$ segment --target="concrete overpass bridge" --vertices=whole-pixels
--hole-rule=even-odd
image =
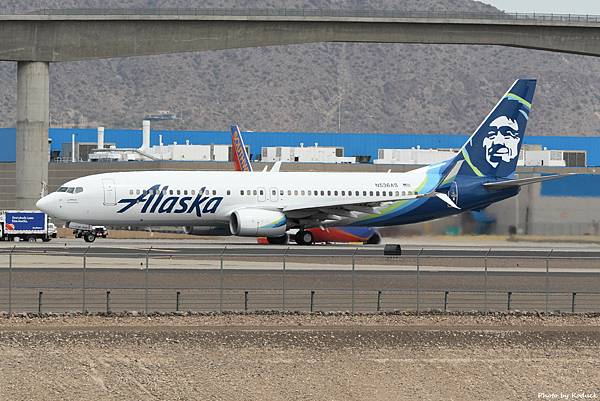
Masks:
[[[495,13],[489,14],[380,11],[295,10],[154,9],[150,10],[92,9],[45,10],[25,15],[0,15],[0,61],[17,61],[17,127],[16,200],[19,207],[32,209],[48,179],[47,134],[49,119],[49,63],[83,60],[266,46],[323,42],[346,42],[492,45],[508,46],[596,56],[600,56],[600,16]]]

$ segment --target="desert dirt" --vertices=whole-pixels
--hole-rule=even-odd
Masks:
[[[537,400],[553,394],[567,394],[574,400],[576,395],[600,398],[600,316],[494,315],[490,316],[436,315],[423,316],[403,315],[251,315],[229,314],[200,316],[65,316],[0,318],[0,400],[395,400]]]

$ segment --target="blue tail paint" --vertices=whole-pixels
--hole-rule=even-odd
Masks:
[[[520,79],[515,82],[464,145],[454,161],[465,160],[458,174],[482,177],[510,177],[515,171],[528,120],[536,85],[536,80],[526,79]]]

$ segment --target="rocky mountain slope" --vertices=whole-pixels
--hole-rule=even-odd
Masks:
[[[184,119],[162,124],[161,128],[225,130],[231,122],[239,122],[244,129],[271,131],[338,131],[338,122],[344,132],[428,132],[465,133],[474,129],[504,91],[517,77],[534,77],[540,79],[529,133],[551,135],[569,134],[592,135],[600,133],[600,60],[591,57],[489,46],[324,43],[105,60],[51,64],[51,121],[54,126],[77,124],[128,128],[140,126],[145,113],[160,110],[171,110],[181,114]],[[355,1],[313,0],[304,2],[296,0],[225,1],[143,0],[64,0],[33,1],[0,0],[0,13],[26,12],[42,8],[81,7],[135,7],[258,8],[262,7],[479,11],[495,11],[493,7],[471,0],[381,0]],[[5,62],[0,64],[0,126],[15,126],[16,64]]]

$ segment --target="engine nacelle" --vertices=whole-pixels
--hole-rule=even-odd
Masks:
[[[242,209],[232,213],[230,219],[230,230],[233,235],[255,237],[259,236],[272,237],[278,237],[284,235],[287,229],[286,223],[287,223],[285,214],[276,211],[257,209]]]
[[[186,226],[182,228],[184,229],[185,234],[197,236],[230,236],[232,235],[230,231],[228,226]]]

